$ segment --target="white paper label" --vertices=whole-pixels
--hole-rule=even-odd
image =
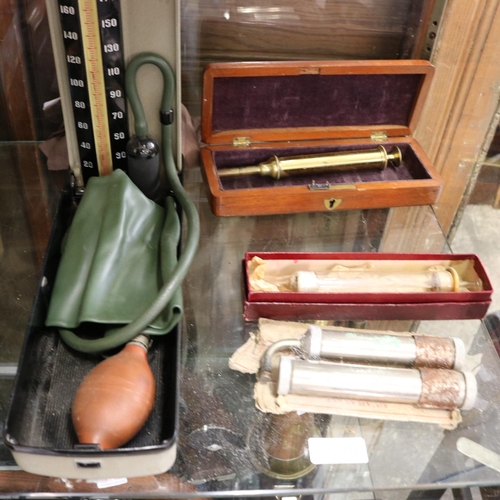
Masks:
[[[327,464],[360,464],[369,462],[365,440],[360,437],[348,437],[344,438],[308,438],[309,455],[310,461],[314,464],[318,465]]]
[[[126,484],[128,482],[127,478],[107,478],[109,479],[89,480],[86,482],[92,482],[96,484],[99,489],[102,489],[120,485],[122,484]]]

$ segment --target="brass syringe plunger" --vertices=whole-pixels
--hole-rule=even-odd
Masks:
[[[254,175],[269,176],[276,180],[290,176],[337,171],[349,171],[371,169],[384,170],[390,162],[395,166],[400,166],[402,159],[401,150],[395,146],[389,153],[383,145],[373,149],[327,153],[279,158],[275,155],[267,161],[254,166],[219,169],[219,177],[228,177],[248,175]]]

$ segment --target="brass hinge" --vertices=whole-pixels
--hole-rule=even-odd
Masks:
[[[252,143],[251,142],[249,137],[235,137],[233,140],[233,146],[238,147],[243,147],[248,146]]]
[[[376,131],[371,133],[371,139],[375,142],[384,142],[388,140],[387,133],[384,131]]]

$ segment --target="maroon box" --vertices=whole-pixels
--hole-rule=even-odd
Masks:
[[[243,262],[244,270],[244,291],[245,295],[244,316],[247,321],[254,321],[261,317],[283,320],[444,320],[456,319],[481,319],[486,313],[491,302],[492,286],[485,270],[478,257],[472,254],[416,254],[355,252],[329,253],[286,252],[248,252]],[[337,293],[282,291],[257,291],[250,288],[248,266],[254,257],[258,257],[273,264],[273,261],[292,261],[291,266],[300,266],[301,261],[346,261],[354,263],[358,261],[383,261],[392,262],[396,266],[404,266],[406,261],[418,261],[430,266],[439,265],[447,267],[466,266],[467,273],[478,277],[482,283],[482,289],[474,291],[443,291],[400,293],[386,293],[347,292]]]

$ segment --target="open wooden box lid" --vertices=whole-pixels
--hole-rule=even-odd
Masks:
[[[374,133],[381,132],[389,137],[410,136],[416,125],[431,82],[434,69],[428,61],[406,60],[391,61],[335,61],[218,63],[208,65],[204,77],[202,139],[206,144],[228,144],[241,137],[252,143],[264,141],[352,138],[370,138]]]

